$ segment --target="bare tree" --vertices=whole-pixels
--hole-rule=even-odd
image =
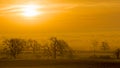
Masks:
[[[52,57],[52,52],[49,46],[48,45],[47,43],[46,45],[42,46],[41,52],[42,50],[42,56],[49,58],[51,55]]]
[[[96,56],[96,49],[98,45],[98,40],[97,42],[96,40],[92,42],[93,47],[94,57]]]
[[[27,43],[28,46],[32,48],[33,53],[35,54],[37,50],[40,50],[40,44],[35,40],[29,39]]]
[[[26,44],[26,42],[22,39],[14,38],[10,38],[12,39],[7,39],[3,41],[3,44],[7,46],[5,49],[6,53],[7,54],[11,56],[11,57],[15,59],[18,54],[20,54]]]
[[[119,48],[118,49],[117,48],[115,52],[115,56],[118,60],[120,57],[120,48]]]
[[[110,49],[110,47],[108,43],[104,41],[103,43],[102,41],[101,49],[104,51],[106,51]]]
[[[72,55],[72,51],[68,44],[63,40],[60,40],[55,37],[53,37],[49,40],[51,40],[51,46],[50,44],[53,56],[54,59],[58,58],[56,57],[59,56],[63,56],[67,54],[68,53]]]

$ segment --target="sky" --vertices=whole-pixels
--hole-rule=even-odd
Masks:
[[[6,34],[17,34],[15,35],[24,34],[39,34],[44,33],[48,34],[51,33],[51,37],[53,35],[61,36],[61,38],[64,34],[64,37],[68,35],[76,37],[77,36],[81,35],[82,32],[82,37],[84,34],[88,36],[88,35],[92,37],[91,35],[106,35],[108,40],[109,38],[107,37],[112,37],[111,39],[116,38],[116,35],[118,39],[119,38],[120,30],[120,1],[118,0],[0,0],[0,33],[1,35]],[[38,11],[42,13],[41,14],[36,16],[37,17],[26,17],[19,14],[21,13],[17,10],[16,12],[16,9],[19,9],[21,5],[25,5],[30,3],[33,3],[39,5],[40,7]],[[55,33],[61,33],[61,35],[57,34]],[[75,43],[78,44],[78,43],[79,42]],[[40,8],[41,7],[42,5],[42,8]],[[104,39],[104,36],[103,37]]]

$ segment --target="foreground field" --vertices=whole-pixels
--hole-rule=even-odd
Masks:
[[[101,59],[97,60],[91,60],[93,59],[89,60],[85,59],[87,60],[1,60],[0,63],[0,68],[120,68],[120,61],[118,60],[101,60],[103,59],[99,60]]]

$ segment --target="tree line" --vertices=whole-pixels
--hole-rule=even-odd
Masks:
[[[34,54],[38,54],[40,55],[39,58],[41,58],[41,56],[50,58],[55,59],[59,58],[60,57],[65,58],[63,57],[71,58],[75,57],[75,53],[73,52],[75,52],[69,45],[65,40],[62,40],[55,37],[51,37],[48,42],[45,43],[47,44],[42,44],[36,40],[30,39],[27,40],[18,38],[12,38],[3,40],[2,43],[3,48],[1,52],[3,54],[8,58],[12,59],[16,59],[17,57],[18,56],[23,53],[23,52],[29,50],[27,49],[31,48],[31,52]],[[105,52],[109,50],[110,50],[110,46],[109,46],[108,42],[104,41],[102,42],[101,43],[100,49]],[[97,50],[96,47],[98,46],[99,42],[97,41],[93,41],[92,46],[93,44],[93,56],[96,57]],[[118,47],[113,53],[116,58],[119,59],[120,55],[120,50]]]
[[[38,41],[31,39],[27,40],[18,38],[12,38],[3,40],[2,45],[4,46],[2,52],[3,53],[8,57],[15,59],[16,59],[16,57],[24,51],[24,50],[29,48],[30,46],[32,49],[33,54],[36,54],[38,51],[40,55],[41,53],[41,57],[42,56],[52,57],[54,59],[58,59],[56,58],[60,56],[61,57],[69,56],[67,57],[72,57],[73,55],[72,49],[68,44],[68,43],[63,40],[57,39],[56,37],[52,37],[48,40],[50,41],[45,44],[44,45],[39,43]]]

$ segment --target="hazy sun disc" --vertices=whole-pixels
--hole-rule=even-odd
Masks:
[[[30,4],[32,5],[25,5],[22,9],[22,15],[27,17],[31,17],[36,16],[41,12],[38,12],[38,6],[36,5]]]

